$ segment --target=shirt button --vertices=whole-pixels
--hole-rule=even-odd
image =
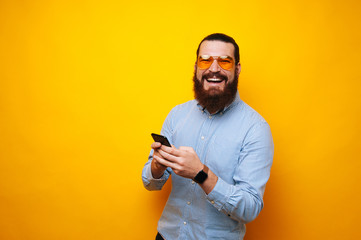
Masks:
[[[185,225],[188,223],[184,222],[184,226]]]
[[[212,200],[211,203],[212,204],[216,203]]]
[[[192,184],[195,184],[195,181],[192,181]]]
[[[190,205],[190,202],[188,200],[187,205]]]
[[[209,119],[212,119],[212,116],[209,116]]]
[[[200,138],[203,140],[206,138],[203,136]]]

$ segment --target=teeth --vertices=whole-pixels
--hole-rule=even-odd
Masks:
[[[220,81],[223,81],[221,79],[215,78],[210,78],[206,80],[216,82]]]

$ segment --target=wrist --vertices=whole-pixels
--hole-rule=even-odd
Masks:
[[[208,177],[208,170],[209,170],[207,166],[205,165],[203,165],[203,169],[199,171],[193,179],[193,180],[199,184],[202,184]]]
[[[166,167],[161,165],[160,164],[153,161],[152,160],[151,167],[151,172],[152,176],[154,179],[158,179],[162,177],[166,169]]]

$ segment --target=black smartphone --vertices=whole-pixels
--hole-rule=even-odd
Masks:
[[[171,145],[168,140],[165,136],[153,133],[151,135],[153,138],[155,142],[159,142],[163,145],[170,147],[171,147]]]

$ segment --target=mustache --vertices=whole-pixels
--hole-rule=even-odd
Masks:
[[[202,80],[205,80],[209,78],[217,78],[223,80],[228,81],[228,77],[222,74],[218,73],[206,73],[208,74],[204,74],[202,77]]]

